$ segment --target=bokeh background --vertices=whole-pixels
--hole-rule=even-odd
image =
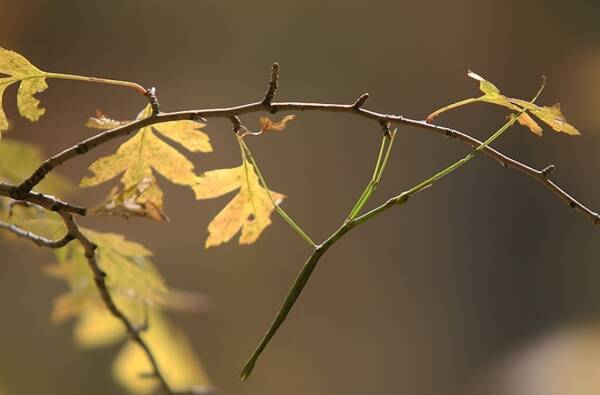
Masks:
[[[588,395],[600,393],[600,250],[598,229],[531,180],[482,156],[401,207],[348,234],[322,261],[299,302],[246,384],[238,380],[239,370],[269,323],[310,250],[278,217],[255,245],[202,249],[208,222],[230,198],[196,202],[191,191],[160,180],[167,191],[166,210],[172,221],[165,225],[141,220],[85,219],[84,224],[108,231],[117,230],[153,249],[157,265],[173,287],[201,292],[210,300],[208,312],[199,315],[171,314],[171,319],[185,329],[213,382],[222,394],[407,394]],[[508,96],[528,98],[536,91],[543,73],[550,81],[539,103],[561,102],[566,116],[582,131],[582,137],[561,136],[546,128],[543,140],[518,126],[495,146],[535,167],[556,164],[555,180],[584,202],[600,209],[600,113],[600,3],[589,1],[396,1],[388,0],[218,1],[214,0],[38,1],[0,0],[0,45],[18,51],[45,70],[132,80],[157,88],[165,111],[234,105],[256,100],[263,94],[270,64],[278,60],[282,70],[278,99],[350,103],[363,91],[373,94],[366,107],[418,118],[449,102],[478,94],[476,83],[465,76],[468,67],[496,83]],[[73,344],[70,324],[55,326],[48,322],[52,301],[65,287],[40,271],[53,257],[45,251],[0,243],[0,382],[11,394],[122,394],[109,372],[117,347],[83,352]],[[272,188],[289,196],[283,206],[316,239],[321,240],[337,228],[371,174],[381,132],[373,123],[349,115],[304,113],[285,131],[249,141]],[[41,96],[48,113],[35,125],[18,118],[11,90],[5,97],[5,107],[14,124],[14,137],[43,145],[50,155],[94,133],[81,125],[98,108],[117,118],[132,118],[144,103],[128,90],[66,81],[50,81],[50,89]],[[467,147],[424,131],[402,127],[387,174],[372,204],[402,190],[467,153]],[[438,122],[485,138],[505,120],[506,111],[486,105],[476,105],[441,116]],[[190,156],[200,171],[239,164],[239,153],[227,121],[211,121],[208,128],[216,153]],[[62,167],[61,172],[77,182],[95,157],[115,151],[119,140]],[[92,206],[108,189],[96,188],[74,198],[79,203]],[[258,117],[249,115],[243,121],[252,125]]]

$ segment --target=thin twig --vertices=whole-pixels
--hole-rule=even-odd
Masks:
[[[67,245],[71,241],[75,239],[71,234],[67,233],[64,237],[58,240],[52,240],[23,229],[13,224],[7,223],[0,220],[0,228],[5,229],[11,232],[17,236],[28,240],[39,246],[54,249],[61,248]]]
[[[271,112],[275,113],[277,111],[272,108],[272,101],[276,93],[278,87],[279,71],[279,63],[274,63],[271,68],[271,77],[264,97],[262,101],[263,107]]]
[[[162,113],[152,117],[138,120],[114,129],[106,131],[83,141],[53,156],[44,162],[28,179],[23,182],[11,196],[23,201],[23,196],[40,182],[50,172],[67,161],[87,152],[107,142],[117,138],[129,135],[144,127],[161,123],[180,120],[195,120],[201,118],[226,118],[231,119],[240,115],[264,111],[264,105],[262,101],[233,107]],[[380,123],[385,122],[405,125],[428,131],[460,141],[472,147],[481,146],[481,141],[467,134],[454,129],[429,123],[423,120],[417,120],[406,118],[400,115],[383,114],[361,108],[356,109],[355,103],[346,104],[305,103],[299,102],[271,103],[270,107],[274,112],[283,111],[309,111],[353,113],[365,118],[374,120]],[[547,177],[543,171],[529,166],[522,162],[510,157],[491,147],[487,146],[482,151],[505,167],[514,169],[539,181],[568,206],[575,209],[584,215],[595,224],[600,223],[600,215],[578,201]]]
[[[65,202],[53,196],[31,191],[21,192],[17,192],[19,187],[1,182],[0,183],[0,196],[8,197],[17,201],[25,201],[39,206],[54,212],[62,211],[82,215],[86,215],[86,209],[83,207],[73,205]]]

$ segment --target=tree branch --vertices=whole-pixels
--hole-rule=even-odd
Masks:
[[[7,197],[19,201],[26,201],[42,207],[50,211],[56,212],[61,211],[82,215],[82,216],[86,215],[86,208],[67,203],[53,196],[31,191],[19,192],[17,186],[12,185],[0,182],[0,196]]]
[[[40,247],[44,247],[54,249],[61,248],[67,245],[71,241],[75,239],[71,234],[67,233],[62,239],[56,240],[51,240],[31,232],[25,230],[13,224],[7,223],[0,220],[0,228],[6,229],[14,234],[19,237],[29,240]]]
[[[157,114],[99,134],[83,141],[47,159],[31,176],[12,191],[10,196],[18,200],[23,200],[27,193],[57,167],[77,156],[84,154],[97,147],[114,139],[132,134],[141,128],[165,122],[181,120],[198,120],[204,118],[218,118],[235,119],[240,115],[264,111],[265,107],[264,101],[227,108],[205,109]],[[289,102],[270,103],[269,107],[271,112],[288,111],[312,111],[356,114],[362,117],[376,121],[382,125],[396,124],[409,126],[428,131],[457,140],[472,147],[477,147],[481,145],[481,141],[467,134],[451,128],[432,124],[422,120],[409,119],[400,115],[383,114],[359,107],[366,100],[363,94],[357,101],[351,104],[340,104]],[[499,162],[505,167],[514,169],[540,182],[568,206],[577,210],[595,224],[600,223],[600,215],[583,204],[566,192],[548,177],[549,172],[544,170],[538,170],[510,157],[491,147],[487,146],[482,150],[485,154]],[[85,210],[79,212],[70,206],[70,211],[85,216]],[[0,194],[2,188],[0,183]]]

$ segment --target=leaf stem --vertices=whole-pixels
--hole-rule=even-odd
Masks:
[[[390,155],[391,149],[395,140],[397,129],[390,136],[384,135],[381,145],[375,168],[371,179],[363,191],[357,202],[355,204],[347,218],[346,221],[350,221],[360,214],[361,211],[367,203],[377,187],[380,181]],[[387,149],[386,150],[386,142],[387,143]]]
[[[315,249],[317,245],[305,231],[274,201],[269,188],[252,154],[242,137],[238,136],[238,140],[244,161],[247,159],[251,163],[255,170],[268,195],[271,202],[277,212],[299,236]]]
[[[80,81],[96,83],[113,85],[114,86],[121,86],[133,89],[139,93],[145,96],[146,94],[146,89],[138,83],[127,81],[116,80],[94,77],[67,74],[50,72],[44,72],[44,78],[50,78],[59,79]]]
[[[426,118],[428,122],[442,113],[455,108],[472,103],[478,102],[481,101],[481,98],[468,98],[451,104],[441,108],[433,112],[429,115]]]

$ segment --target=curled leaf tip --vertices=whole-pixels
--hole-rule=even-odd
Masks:
[[[289,122],[295,119],[296,116],[294,114],[285,116],[282,120],[278,122],[272,121],[269,117],[265,116],[261,117],[260,122],[260,126],[261,132],[268,131],[283,131],[286,127]]]

